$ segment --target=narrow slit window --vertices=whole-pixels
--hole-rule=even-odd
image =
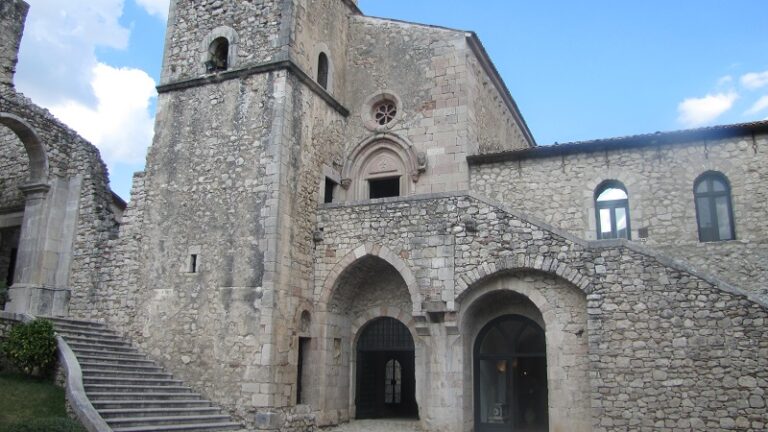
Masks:
[[[369,198],[372,199],[392,197],[396,197],[400,196],[400,177],[392,177],[394,178],[374,179],[369,180]]]
[[[189,272],[192,273],[197,273],[198,267],[198,255],[196,254],[192,254],[190,255],[190,259]]]
[[[326,89],[328,85],[329,69],[329,63],[327,55],[324,53],[319,53],[318,64],[317,81],[319,85]]]

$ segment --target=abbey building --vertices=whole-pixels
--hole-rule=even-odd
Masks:
[[[0,270],[11,286],[6,311],[100,321],[128,336],[148,355],[253,430],[310,430],[363,418],[412,418],[426,431],[614,431],[766,430],[768,423],[768,122],[762,122],[545,146],[538,145],[475,33],[364,16],[353,0],[173,0],[169,17],[155,134],[144,172],[136,173],[128,207],[110,192],[105,167],[95,148],[14,90],[12,79],[27,6],[20,0],[0,0],[0,167]]]

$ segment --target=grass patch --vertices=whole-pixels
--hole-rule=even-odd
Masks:
[[[53,431],[68,432],[86,432],[77,422],[68,418],[65,407],[65,393],[63,389],[57,387],[48,379],[31,378],[20,374],[5,371],[0,373],[0,431],[19,432]]]

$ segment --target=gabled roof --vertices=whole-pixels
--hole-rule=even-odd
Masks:
[[[692,129],[608,138],[548,145],[519,150],[468,156],[469,165],[547,157],[612,150],[680,144],[706,140],[712,140],[768,133],[768,121],[758,121],[745,123],[721,125]]]

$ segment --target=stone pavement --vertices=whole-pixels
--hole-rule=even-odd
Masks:
[[[384,420],[355,420],[345,424],[328,428],[321,429],[322,432],[420,432],[419,422],[415,420],[407,420],[388,419]]]

